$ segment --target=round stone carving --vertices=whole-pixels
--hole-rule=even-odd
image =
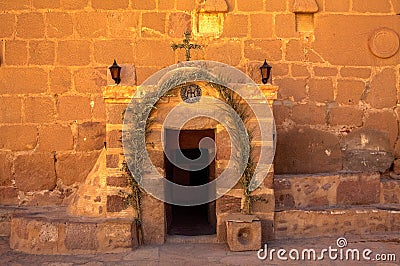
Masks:
[[[187,103],[194,103],[199,101],[201,96],[202,96],[202,91],[200,87],[198,85],[194,84],[190,84],[188,85],[184,85],[181,89],[180,93],[182,100],[186,102]]]
[[[369,40],[369,47],[372,53],[376,56],[380,58],[387,58],[391,57],[396,54],[399,49],[399,37],[395,31],[391,29],[385,28],[381,28],[374,31]]]

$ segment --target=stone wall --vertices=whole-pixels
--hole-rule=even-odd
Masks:
[[[279,173],[300,173],[333,172],[340,170],[385,171],[399,154],[397,106],[400,80],[398,42],[395,33],[399,34],[398,14],[400,10],[400,2],[395,0],[314,0],[310,1],[288,0],[231,0],[209,1],[200,5],[194,0],[121,0],[113,1],[91,0],[0,0],[0,204],[58,205],[67,203],[76,186],[86,177],[97,158],[105,140],[105,125],[106,113],[100,87],[107,85],[107,67],[112,64],[113,59],[136,72],[130,76],[130,85],[140,84],[155,71],[184,59],[184,52],[170,49],[171,42],[181,42],[185,29],[194,31],[194,42],[202,44],[204,49],[193,52],[193,58],[220,61],[241,69],[260,83],[258,68],[265,57],[273,67],[273,83],[280,87],[279,99],[274,106],[278,135],[275,171]],[[212,27],[199,27],[205,23],[216,24]]]

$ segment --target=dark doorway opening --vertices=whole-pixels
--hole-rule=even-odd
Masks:
[[[194,206],[179,206],[170,204],[166,204],[167,231],[169,235],[184,235],[188,236],[203,235],[210,235],[216,233],[215,201],[210,203]],[[207,183],[214,179],[215,165],[214,161],[209,165],[202,169],[194,171],[185,170],[179,168],[169,161],[167,157],[164,155],[165,168],[166,178],[171,181],[177,184],[187,186],[199,186]],[[214,139],[214,130],[184,130],[179,133],[181,151],[185,157],[193,160],[200,157],[201,152],[206,153],[209,151],[202,151],[198,148],[199,141],[205,137],[211,137]],[[174,153],[179,151],[173,147],[168,147],[168,134],[177,134],[171,130],[167,130],[167,148]]]

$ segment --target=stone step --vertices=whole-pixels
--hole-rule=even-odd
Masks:
[[[371,205],[367,206],[333,207],[306,208],[293,210],[275,211],[275,222],[274,226],[276,239],[291,239],[302,238],[325,237],[338,237],[348,235],[355,235],[361,237],[373,234],[392,233],[390,234],[400,235],[400,205]]]
[[[217,236],[215,235],[204,235],[194,236],[174,235],[168,235],[166,238],[166,243],[179,244],[185,243],[186,244],[193,244],[212,243],[218,243]]]
[[[130,219],[103,218],[99,219],[68,216],[65,208],[30,208],[28,209],[22,209],[14,213],[11,219],[10,238],[10,247],[14,250],[32,254],[84,254],[111,253],[131,251],[137,244],[135,231],[135,223]]]

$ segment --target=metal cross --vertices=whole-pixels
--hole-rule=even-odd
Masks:
[[[202,48],[202,46],[198,44],[194,44],[190,43],[191,33],[190,31],[186,31],[184,34],[185,38],[181,44],[172,44],[171,47],[174,51],[179,48],[184,48],[186,51],[186,61],[190,61],[191,56],[190,51],[192,49],[198,49]]]

